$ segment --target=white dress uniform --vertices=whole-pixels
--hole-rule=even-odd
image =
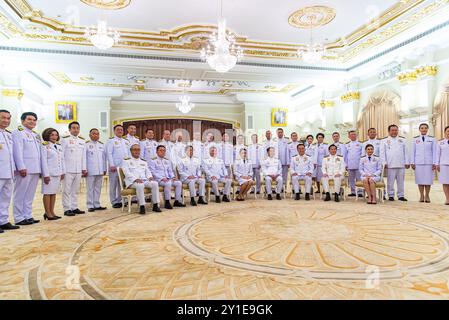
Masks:
[[[267,157],[266,159],[261,161],[261,165],[262,173],[265,177],[266,189],[267,194],[270,195],[272,194],[272,179],[270,175],[279,175],[276,179],[277,184],[276,191],[277,194],[281,194],[283,186],[282,167],[281,161],[275,157]]]
[[[193,140],[189,145],[193,146],[193,156],[198,159],[199,159],[202,164],[203,156],[203,150],[204,146],[202,142],[197,140]]]
[[[180,160],[178,164],[178,171],[180,176],[180,180],[181,180],[183,184],[187,184],[189,186],[190,196],[192,198],[196,196],[195,186],[198,185],[199,196],[204,197],[205,195],[205,186],[206,180],[202,177],[201,160],[193,156],[191,157],[186,156]],[[190,175],[194,177],[193,179],[189,179]]]
[[[186,156],[186,147],[187,145],[183,142],[178,142],[177,140],[177,142],[173,144],[173,165],[176,167],[179,163],[179,161]]]
[[[11,199],[11,195],[13,186],[13,182],[15,167],[13,155],[13,145],[11,133],[7,130],[0,129],[0,197],[0,227],[8,223],[9,223],[9,207]]]
[[[388,137],[382,140],[381,149],[381,155],[382,163],[388,165],[387,172],[387,191],[390,197],[394,197],[395,190],[394,189],[394,183],[396,180],[397,186],[397,194],[399,198],[404,197],[404,189],[405,169],[405,165],[408,165],[410,163],[409,158],[409,153],[407,149],[407,143],[405,138],[398,136],[396,138]]]
[[[369,175],[373,181],[377,183],[378,182],[380,182],[382,170],[382,163],[381,159],[373,154],[372,156],[365,156],[360,159],[359,168],[361,179],[366,179]]]
[[[175,200],[182,202],[182,181],[172,181],[175,177],[173,170],[173,166],[171,162],[166,158],[154,157],[149,163],[149,168],[153,176],[160,186],[164,187],[164,197],[167,202],[171,199],[171,193],[172,185],[175,189]],[[162,181],[163,178],[170,179],[166,182]]]
[[[15,224],[28,219],[32,219],[32,205],[41,172],[41,140],[39,136],[36,132],[24,127],[19,126],[18,129],[12,132],[13,148],[14,159],[16,168],[17,171],[25,169],[27,170],[27,175],[23,178],[17,173],[14,178],[14,184],[13,198],[14,210],[13,208]]]
[[[117,168],[122,167],[124,159],[130,157],[130,143],[128,140],[114,136],[108,140],[106,147],[108,166]],[[121,202],[120,186],[119,184],[118,171],[113,172],[109,171],[109,192],[110,200],[113,205],[122,203]]]
[[[64,155],[66,172],[66,176],[63,182],[63,198],[62,200],[64,211],[72,211],[78,208],[78,196],[82,175],[82,171],[86,169],[86,142],[83,137],[70,135],[62,138],[61,140],[61,144]]]
[[[435,138],[427,135],[426,136],[420,135],[421,136],[414,137],[411,146],[410,164],[415,166],[415,183],[418,185],[432,185],[434,178],[434,172],[431,167],[436,164],[435,153],[436,155],[437,142]]]
[[[217,197],[219,194],[218,183],[224,183],[225,185],[223,192],[223,194],[229,197],[231,191],[232,179],[227,177],[228,173],[223,161],[217,157],[213,158],[214,157],[210,157],[203,161],[203,169],[206,175],[206,178],[209,183],[211,183],[213,192]],[[213,176],[217,178],[216,180],[212,180]]]
[[[311,158],[304,154],[303,156],[299,155],[292,157],[290,167],[291,172],[292,176],[292,183],[294,190],[295,195],[300,192],[300,182],[302,179],[305,183],[305,192],[310,194],[312,186],[312,175],[314,170],[314,166]],[[306,175],[310,173],[310,176]]]
[[[348,168],[349,178],[349,184],[351,189],[351,193],[355,195],[356,187],[356,181],[360,181],[360,173],[359,171],[360,161],[362,154],[362,143],[358,141],[350,141],[345,145],[344,152],[344,160]]]
[[[285,137],[284,137],[280,139],[276,139],[277,143],[278,157],[281,162],[282,168],[282,173],[283,183],[285,184],[287,183],[289,166],[290,166],[291,159],[289,156],[289,149],[288,147],[289,139]]]
[[[439,182],[444,185],[448,185],[449,183],[449,140],[445,139],[438,141],[437,146],[435,158],[436,160],[436,165],[440,166],[439,178]]]
[[[141,158],[147,162],[148,163],[153,158],[157,156],[156,151],[158,144],[155,140],[145,139],[140,142],[141,152]]]
[[[138,136],[132,136],[128,134],[127,135],[125,138],[126,139],[130,142],[130,146],[135,145],[135,144],[140,145],[140,140]]]
[[[50,179],[49,184],[45,184],[42,178],[42,189],[41,191],[43,195],[52,195],[57,194],[60,188],[61,179],[61,175],[66,174],[65,162],[63,150],[60,144],[54,144],[54,143],[46,141],[42,143],[41,153],[42,171],[42,177],[49,177]]]
[[[336,155],[330,155],[323,158],[322,169],[323,177],[322,177],[321,181],[323,186],[323,188],[326,193],[330,192],[329,180],[334,180],[334,193],[340,193],[341,184],[344,178],[346,167],[343,157]],[[336,175],[341,175],[337,178]],[[325,175],[329,176],[327,177],[323,176]]]
[[[172,168],[176,165],[176,160],[174,148],[174,143],[170,141],[167,141],[163,139],[163,140],[160,141],[158,145],[162,145],[165,146],[166,150],[166,155],[165,157],[171,162]]]
[[[251,161],[247,159],[239,159],[235,161],[234,166],[234,174],[240,186],[250,181],[252,181],[253,175],[253,165]],[[251,177],[251,179],[245,179],[242,177],[247,176]]]
[[[210,157],[210,148],[214,147],[217,148],[217,152],[218,150],[218,144],[214,142],[205,142],[203,146],[202,158],[203,160],[211,158]]]
[[[373,145],[374,149],[374,153],[373,153],[376,157],[380,157],[380,151],[382,142],[378,139],[371,139],[366,141],[365,141],[362,146],[362,156],[365,156],[366,154],[366,146],[370,144]]]
[[[279,153],[277,141],[271,140],[267,140],[262,143],[263,153],[263,159],[260,160],[263,160],[267,158],[268,158],[268,154],[267,149],[271,147],[274,148],[275,154],[275,158],[279,158]]]
[[[316,178],[317,182],[320,182],[322,177],[322,171],[321,167],[322,167],[323,158],[328,155],[329,155],[329,145],[325,143],[319,144],[317,143],[315,146],[314,162],[316,165]]]
[[[337,155],[344,157],[345,147],[345,145],[343,143],[339,142],[334,142],[331,144],[334,144],[337,148]]]
[[[137,198],[140,206],[144,206],[146,201],[145,200],[145,188],[151,189],[152,203],[155,204],[159,204],[160,200],[159,193],[159,187],[157,181],[150,181],[153,177],[151,173],[145,160],[138,158],[134,158],[132,157],[124,159],[122,167],[125,178],[124,181],[127,188],[131,188],[136,189]],[[144,181],[141,183],[134,182],[138,179]]]
[[[87,178],[86,176],[87,184],[87,208],[92,209],[101,208],[100,199],[102,186],[104,173],[107,171],[107,164],[106,149],[104,144],[100,141],[86,141],[86,160]]]
[[[267,152],[263,150],[263,146],[259,144],[253,144],[248,147],[248,157],[252,164],[253,168],[253,178],[255,179],[256,183],[256,192],[260,194],[261,186],[261,162],[264,158],[264,153]]]
[[[288,158],[290,162],[292,158],[298,155],[297,147],[300,142],[298,141],[291,141],[293,142],[289,142],[288,147]]]
[[[218,158],[222,160],[226,168],[228,173],[227,175],[230,176],[231,174],[231,166],[234,162],[234,148],[232,144],[228,142],[223,142],[217,145],[218,152]]]
[[[311,158],[314,165],[314,171],[312,177],[315,178],[316,178],[317,174],[317,169],[316,171],[315,165],[317,164],[316,161],[315,155],[316,149],[316,144],[306,144],[305,149],[305,154]]]

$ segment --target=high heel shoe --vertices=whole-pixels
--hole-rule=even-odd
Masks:
[[[44,217],[44,220],[48,220],[50,221],[57,220],[60,218],[55,216],[53,217],[51,217],[46,214],[48,213],[45,213],[43,217]]]

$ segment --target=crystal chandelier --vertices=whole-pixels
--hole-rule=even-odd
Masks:
[[[314,43],[313,38],[313,33],[314,21],[317,17],[313,15],[311,15],[308,17],[310,21],[310,42],[306,47],[305,49],[301,49],[298,51],[298,55],[307,63],[311,63],[311,64],[319,62],[323,57],[326,51],[326,50],[323,44],[320,44]]]
[[[235,67],[236,63],[243,58],[243,51],[241,47],[237,46],[235,36],[226,31],[226,21],[221,13],[221,19],[219,20],[217,33],[214,33],[210,38],[207,48],[203,48],[201,52],[201,57],[203,61],[207,61],[210,67],[220,73],[225,73]],[[223,11],[223,3],[221,0],[221,12]]]
[[[86,28],[86,37],[88,37],[94,46],[101,50],[105,50],[110,49],[113,45],[118,43],[120,37],[119,32],[107,27],[106,21],[98,21],[98,25],[96,29],[94,28]]]
[[[190,100],[191,100],[190,96],[186,95],[184,95],[179,98],[180,102],[181,103],[176,103],[176,106],[179,111],[184,114],[187,114],[195,108],[195,104],[191,103]]]

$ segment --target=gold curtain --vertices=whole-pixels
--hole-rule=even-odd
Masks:
[[[435,137],[439,140],[444,138],[444,128],[449,125],[449,112],[448,108],[449,104],[449,85],[446,89],[447,92],[443,92],[440,96],[439,100],[435,103],[434,107],[432,120],[434,128]]]
[[[360,114],[357,123],[357,130],[360,138],[365,141],[368,129],[372,127],[377,129],[378,134],[378,138],[383,138],[388,136],[388,126],[392,124],[399,124],[400,97],[391,91],[385,90],[372,94],[367,104]]]

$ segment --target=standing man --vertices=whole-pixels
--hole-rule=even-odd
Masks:
[[[165,147],[165,156],[170,162],[173,168],[174,162],[175,164],[174,147],[174,143],[170,141],[171,137],[171,132],[168,130],[164,130],[162,139],[159,143],[158,146],[161,145]]]
[[[179,161],[178,166],[179,175],[181,180],[183,184],[187,184],[189,188],[192,206],[197,206],[195,199],[197,193],[195,187],[197,183],[198,187],[198,191],[199,195],[198,203],[205,205],[208,203],[204,200],[205,194],[205,184],[206,182],[204,178],[202,178],[201,161],[197,158],[193,156],[194,150],[193,146],[187,146],[185,150],[186,156]]]
[[[228,134],[224,132],[223,137],[223,141],[218,146],[218,158],[222,160],[225,166],[228,173],[229,174],[226,175],[231,176],[231,166],[234,162],[234,149],[233,144],[229,142],[230,138]]]
[[[314,161],[316,168],[316,177],[317,193],[320,193],[321,191],[320,185],[322,176],[322,166],[323,158],[328,155],[329,155],[328,148],[329,148],[328,144],[324,143],[325,134],[321,133],[316,134],[317,143],[315,148],[315,152],[314,156],[315,160]]]
[[[66,171],[65,178],[63,181],[63,196],[62,201],[65,216],[74,216],[77,214],[84,214],[86,211],[81,211],[78,207],[78,195],[80,188],[81,178],[87,176],[86,161],[86,142],[84,138],[80,136],[80,124],[75,121],[70,123],[68,127],[70,134],[62,138],[61,142],[64,158]]]
[[[409,154],[407,150],[407,144],[405,138],[398,136],[399,130],[397,125],[390,125],[388,128],[389,136],[382,141],[381,150],[381,158],[383,163],[387,169],[387,191],[389,195],[389,201],[394,201],[395,192],[394,187],[395,180],[397,185],[397,192],[398,200],[403,201],[408,201],[404,196],[404,190],[405,170],[410,168]]]
[[[127,136],[124,138],[127,139],[130,143],[130,145],[138,144],[140,143],[139,138],[136,134],[137,132],[137,127],[134,125],[129,125],[127,129]]]
[[[15,167],[13,155],[13,144],[11,134],[7,129],[9,127],[11,120],[11,115],[9,111],[5,110],[0,110],[0,162],[2,166],[0,173],[0,233],[2,233],[6,230],[14,230],[20,228],[17,226],[13,226],[9,221],[9,208],[13,186],[13,182]]]
[[[337,148],[337,155],[342,156],[344,156],[344,144],[340,142],[340,133],[338,132],[334,132],[332,135],[333,143]]]
[[[158,145],[158,144],[154,139],[154,131],[151,129],[147,129],[145,135],[145,139],[140,141],[141,153],[140,157],[148,163],[149,163],[150,160],[156,156],[156,149]]]
[[[166,147],[162,145],[159,145],[156,150],[157,156],[149,162],[149,168],[154,178],[160,186],[164,187],[165,208],[170,210],[174,207],[185,207],[186,205],[182,203],[182,185],[181,181],[177,180],[174,173],[172,163],[166,157]],[[172,185],[175,189],[175,201],[173,207],[170,203]]]
[[[377,139],[377,130],[374,128],[370,128],[368,131],[368,140],[363,143],[362,150],[362,156],[366,156],[366,147],[369,143],[370,144],[374,147],[374,154],[376,157],[380,157],[381,140]]]
[[[357,140],[357,134],[355,130],[350,130],[348,136],[350,140],[345,146],[344,151],[344,158],[349,174],[349,183],[351,190],[351,194],[347,195],[350,197],[355,197],[356,186],[356,182],[361,180],[359,169],[360,164],[360,160],[362,156],[362,143]]]
[[[253,134],[251,137],[252,143],[248,148],[248,157],[252,164],[253,168],[253,179],[255,179],[256,183],[256,188],[255,192],[260,195],[261,185],[261,171],[260,173],[261,165],[261,159],[263,159],[263,150],[262,146],[258,143],[258,138],[257,134]]]
[[[215,139],[214,135],[210,132],[209,132],[206,137],[206,142],[204,143],[203,150],[203,154],[202,159],[204,160],[209,158],[210,156],[210,149],[213,147],[219,148],[218,147],[214,140],[216,140]]]
[[[291,139],[292,141],[288,143],[288,159],[291,161],[292,158],[298,155],[298,152],[297,147],[300,143],[298,139],[299,139],[298,134],[295,132],[294,131],[291,135]]]
[[[113,127],[114,133],[114,137],[110,138],[107,143],[106,148],[109,172],[109,194],[111,203],[113,208],[121,208],[122,206],[118,173],[117,168],[122,167],[124,159],[130,156],[130,142],[123,138],[124,130],[122,125],[117,125]]]
[[[186,145],[183,141],[183,137],[182,132],[178,132],[176,136],[176,141],[173,145],[174,166],[176,167],[179,163],[179,161],[185,157],[186,156],[185,151]]]
[[[87,184],[87,204],[88,212],[90,212],[106,210],[108,208],[101,207],[100,200],[103,178],[106,174],[107,168],[107,164],[106,149],[104,145],[100,140],[100,133],[98,129],[92,128],[89,133],[90,141],[86,141],[86,160],[87,178],[86,176]]]
[[[411,151],[410,162],[412,168],[415,172],[415,182],[418,186],[420,194],[420,202],[430,203],[430,198],[429,194],[434,180],[434,173],[436,169],[436,156],[437,142],[435,138],[427,135],[429,128],[428,124],[424,123],[419,125],[419,129],[421,134],[413,139]]]
[[[199,159],[202,164],[203,156],[203,149],[204,147],[202,142],[201,141],[201,133],[197,131],[195,131],[193,135],[193,140],[191,143],[191,144],[193,147],[193,156],[198,159]]]
[[[323,159],[323,164],[322,168],[323,176],[322,180],[324,192],[326,193],[325,200],[323,201],[330,201],[331,199],[330,193],[329,180],[334,180],[334,198],[335,202],[340,202],[339,198],[340,192],[341,184],[344,178],[345,169],[345,165],[344,158],[337,155],[337,147],[332,144],[329,148],[329,152],[330,154]]]
[[[203,160],[203,168],[206,175],[207,180],[212,186],[212,190],[215,195],[216,199],[216,203],[221,203],[220,194],[218,187],[218,183],[224,183],[223,198],[222,197],[223,202],[230,202],[230,195],[232,183],[232,180],[229,175],[224,164],[223,160],[218,158],[218,151],[216,147],[210,147],[210,158]]]
[[[277,184],[276,189],[276,199],[281,201],[281,194],[283,185],[282,170],[282,165],[280,160],[275,157],[275,150],[273,147],[269,147],[267,151],[268,156],[265,160],[261,161],[262,172],[265,177],[266,186],[265,186],[268,196],[268,200],[272,201],[272,181],[276,181]]]
[[[274,155],[277,159],[278,157],[278,145],[272,138],[272,132],[269,130],[267,130],[265,134],[266,140],[262,145],[263,149],[263,159],[260,160],[262,160],[266,159],[268,156],[267,150],[271,147],[274,148]]]
[[[287,183],[289,166],[291,161],[291,158],[289,158],[289,154],[288,143],[289,142],[288,138],[284,137],[284,131],[282,128],[278,128],[277,131],[277,142],[278,156],[282,166],[282,176],[284,185],[284,189]]]
[[[36,126],[37,122],[37,115],[32,112],[26,112],[21,115],[22,125],[16,130],[12,132],[13,152],[16,170],[14,178],[14,182],[13,201],[14,205],[13,209],[15,222],[16,225],[30,225],[34,223],[39,223],[39,221],[32,218],[32,205],[41,172],[41,140],[39,135],[33,130]]]
[[[312,185],[312,178],[314,166],[313,165],[312,159],[305,154],[305,146],[302,144],[297,145],[298,155],[292,157],[290,166],[292,174],[292,183],[294,190],[295,196],[295,200],[300,200],[300,182],[302,179],[305,183],[305,200],[308,201],[310,200],[310,196]]]

